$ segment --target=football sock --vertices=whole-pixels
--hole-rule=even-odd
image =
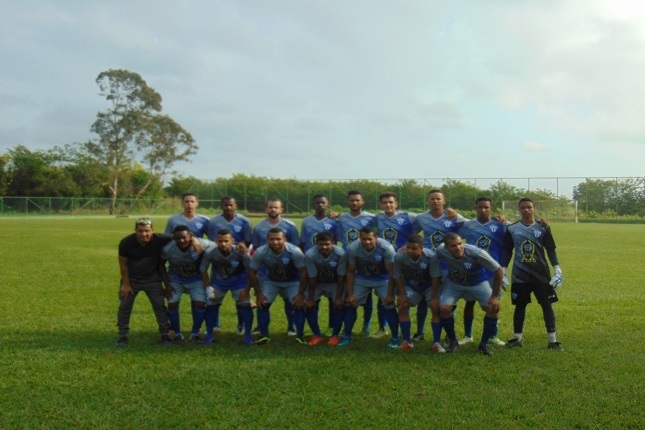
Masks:
[[[441,341],[441,337],[442,327],[441,322],[431,322],[431,326],[433,335],[433,343],[436,343]]]
[[[379,330],[383,330],[384,331],[386,327],[386,324],[389,324],[389,320],[386,315],[386,311],[384,307],[381,299],[379,298],[377,302],[377,317],[379,326]]]
[[[251,339],[251,334],[253,327],[252,328],[253,322],[253,312],[250,305],[240,306],[240,312],[242,316],[244,329],[244,338],[247,340]]]
[[[345,308],[340,310],[336,310],[332,308],[331,313],[331,319],[333,330],[332,336],[338,336],[341,330],[345,314]]]
[[[269,309],[260,307],[258,307],[257,314],[258,319],[258,323],[262,337],[269,337],[269,332],[270,316]]]
[[[352,334],[353,327],[356,321],[357,317],[357,309],[352,306],[346,306],[345,309],[344,323],[345,325],[344,333],[346,338],[351,338]]]
[[[551,343],[557,342],[556,332],[549,332],[548,335],[548,342]]]
[[[237,324],[238,327],[242,327],[244,323],[244,319],[242,310],[240,305],[236,305],[236,310],[238,323]]]
[[[391,331],[391,335],[393,340],[398,340],[398,317],[397,313],[396,308],[386,309],[384,307],[384,313]]]
[[[180,324],[179,308],[170,309],[169,307],[168,311],[168,314],[170,326],[174,333],[177,334],[181,333]]]
[[[523,336],[522,333],[514,333],[514,339],[521,340],[522,340]]]
[[[452,315],[451,317],[446,319],[442,318],[440,323],[443,328],[446,332],[449,341],[454,342],[457,340],[454,325],[454,318]]]
[[[373,308],[373,299],[371,291],[370,291],[363,306],[363,327],[369,329],[371,325],[371,321]]]
[[[403,340],[410,342],[411,340],[411,336],[410,332],[411,328],[411,323],[410,321],[406,321],[404,322],[400,322],[401,333]]]
[[[468,337],[472,338],[472,332],[473,328],[474,316],[468,316],[464,313],[463,321],[464,327],[464,332],[466,337]]]
[[[214,327],[220,327],[220,312],[221,304],[215,304],[214,306],[215,310],[215,314]],[[212,330],[211,330],[207,333],[210,335],[212,334]]]
[[[551,302],[541,304],[545,325],[547,332],[555,332],[556,328],[555,314]]]
[[[496,325],[491,335],[491,338],[494,338],[498,336],[498,326]]]
[[[205,318],[207,333],[207,335],[212,335],[213,331],[215,327],[217,311],[215,305],[208,305],[210,306],[206,306],[205,313]]]
[[[479,346],[486,345],[491,337],[494,330],[497,326],[498,320],[487,316],[484,317],[482,338]]]
[[[285,315],[287,320],[288,330],[295,330],[293,315],[294,315],[294,309],[292,305],[289,300],[284,300],[284,309]]]
[[[309,326],[315,336],[322,336],[320,329],[318,320],[319,318],[319,308],[317,304],[314,308],[307,310],[305,315]]]
[[[426,300],[421,300],[417,306],[417,333],[425,333],[425,325],[428,313],[428,304]]]
[[[304,335],[305,315],[305,310],[301,308],[294,308],[293,319],[296,330],[296,336],[302,339]]]
[[[205,314],[205,309],[203,308],[199,309],[201,308],[194,307],[192,315],[193,319],[193,323],[192,332],[193,334],[197,334],[201,328],[201,327],[204,322]],[[208,333],[208,335],[212,335],[212,331],[211,333]]]
[[[524,304],[516,304],[513,317],[514,327],[514,333],[523,333],[523,326],[525,318],[526,308],[526,303]]]

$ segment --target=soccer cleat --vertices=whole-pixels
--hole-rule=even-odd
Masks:
[[[256,345],[261,346],[268,344],[270,342],[270,338],[266,337],[263,337],[254,342]]]
[[[446,351],[440,342],[435,342],[432,347],[433,351],[437,352],[438,353],[445,353]]]
[[[459,343],[456,341],[451,341],[447,349],[446,347],[446,352],[451,353],[455,353],[459,348]]]
[[[344,337],[338,344],[338,346],[346,346],[350,344],[351,342],[351,338]]]
[[[506,342],[505,348],[523,347],[522,339],[519,339],[515,338]]]
[[[181,333],[176,333],[173,339],[174,342],[180,342],[184,341],[184,337],[183,336]]]
[[[241,336],[245,334],[244,327],[242,326],[238,326],[237,329],[237,334]]]
[[[260,329],[259,327],[255,327],[252,331],[251,334],[254,335],[259,335],[261,334]]]
[[[245,345],[253,345],[254,343],[254,342],[250,336],[244,336],[244,341]]]
[[[326,330],[325,334],[326,336],[331,338],[333,334],[333,327],[328,327]]]
[[[487,344],[483,344],[479,346],[479,350],[483,355],[492,356],[493,354],[493,353],[489,348]]]
[[[194,333],[190,336],[189,340],[194,343],[201,343],[202,340],[201,339],[199,335],[199,334]]]
[[[201,343],[204,344],[212,344],[215,340],[214,336],[210,335],[208,335],[203,339]]]
[[[387,344],[387,348],[390,349],[396,349],[400,348],[400,347],[398,339],[393,339]]]
[[[118,348],[126,346],[129,344],[129,341],[127,336],[120,336],[117,341],[116,343],[116,347]]]
[[[307,345],[307,343],[304,339],[300,337],[296,337],[295,339],[297,343],[303,345]]]
[[[474,338],[466,336],[464,337],[458,341],[458,343],[460,346],[465,345],[472,342]]]
[[[402,345],[401,344],[401,349],[404,350],[411,350],[414,348],[414,344],[412,342],[404,341]]]
[[[384,337],[388,335],[388,331],[386,329],[382,329],[380,330],[371,336],[371,337],[376,338],[380,338]]]
[[[310,340],[308,343],[309,346],[314,346],[319,344],[325,341],[325,338],[321,336],[318,336],[314,335]]]
[[[291,329],[288,329],[287,334],[289,336],[294,337],[292,336],[297,336],[297,332],[293,329],[289,328]]]
[[[416,342],[421,341],[425,339],[425,334],[423,333],[415,333],[411,338],[412,341]]]
[[[560,342],[549,342],[547,348],[547,349],[551,349],[557,351],[562,351],[563,349]]]
[[[491,337],[488,342],[488,344],[492,344],[498,346],[504,346],[506,343],[497,337]]]
[[[165,345],[172,345],[173,343],[173,342],[168,334],[163,334],[165,335],[161,335],[161,343],[163,343]]]
[[[368,338],[371,337],[370,327],[363,327],[362,331],[362,335],[364,338]]]
[[[328,342],[328,346],[338,346],[339,342],[339,337],[337,336],[331,336]]]

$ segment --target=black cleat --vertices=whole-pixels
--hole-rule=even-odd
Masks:
[[[522,340],[520,339],[515,338],[506,342],[506,343],[505,347],[507,348],[522,347],[523,345]]]
[[[116,347],[120,348],[121,347],[127,346],[129,343],[128,337],[126,336],[120,336],[117,341],[116,343]]]
[[[446,352],[451,353],[452,353],[456,352],[459,348],[459,343],[456,341],[451,341],[447,348],[446,347]]]
[[[493,352],[489,349],[488,345],[484,344],[479,346],[479,350],[483,355],[492,356],[493,354]]]
[[[173,343],[173,342],[168,334],[164,334],[166,335],[161,335],[161,343],[163,343],[165,345],[172,345]]]
[[[562,351],[563,349],[560,342],[549,342],[547,348],[550,349],[558,351]]]

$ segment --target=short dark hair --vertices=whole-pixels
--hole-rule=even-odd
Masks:
[[[486,201],[492,204],[492,199],[490,197],[486,196],[481,196],[476,199],[475,204],[476,204],[482,201]]]
[[[444,236],[443,241],[444,244],[447,244],[448,241],[453,241],[458,239],[462,239],[460,235],[457,233],[453,232],[449,232]]]
[[[316,235],[316,242],[323,241],[332,241],[333,243],[333,234],[330,232],[325,230],[320,232]]]
[[[286,234],[285,233],[281,228],[277,227],[273,227],[267,232],[267,236],[268,238],[269,234],[273,234],[280,233],[286,238]]]
[[[424,246],[424,239],[418,234],[412,234],[409,236],[408,237],[406,242],[409,244],[416,244],[422,247]]]
[[[388,191],[381,193],[379,196],[379,202],[381,202],[383,198],[388,198],[393,197],[398,203],[398,196],[393,192]]]
[[[317,193],[319,194],[315,194],[312,198],[312,202],[316,200],[316,199],[323,198],[328,201],[328,199],[326,195],[321,193]]]
[[[180,224],[180,225],[175,226],[173,230],[173,234],[179,232],[183,231],[187,231],[192,234],[188,226],[184,224]]]
[[[187,193],[182,194],[181,198],[182,202],[187,196],[194,196],[197,200],[198,198],[198,197],[195,193],[191,192],[187,192]]]
[[[217,231],[217,236],[224,235],[231,235],[232,237],[232,232],[228,229],[224,228]]]
[[[440,193],[445,196],[445,195],[441,189],[433,189],[428,192],[428,195],[435,193]]]
[[[527,197],[523,197],[525,198],[521,198],[518,203],[518,208],[522,203],[526,202],[530,202],[535,208],[535,202],[531,199]]]
[[[230,196],[225,196],[221,198],[220,203],[222,204],[226,201],[231,201],[229,200],[236,201],[236,199],[234,197]]]
[[[374,227],[366,226],[360,229],[359,233],[373,234],[376,236],[378,236],[376,229]]]
[[[271,202],[276,202],[280,203],[281,207],[285,208],[284,207],[284,205],[281,199],[274,197],[267,199],[267,201],[265,207]]]
[[[348,198],[353,195],[360,195],[362,199],[363,197],[364,199],[363,193],[361,191],[357,190],[353,189],[355,190],[350,190],[347,194],[347,198]]]

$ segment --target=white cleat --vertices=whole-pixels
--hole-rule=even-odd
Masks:
[[[506,343],[497,337],[491,337],[488,342],[490,344],[492,344],[498,346],[504,346]]]
[[[466,336],[464,337],[458,341],[458,344],[461,346],[465,345],[472,342],[474,338]]]
[[[438,342],[434,343],[432,348],[433,350],[434,351],[438,353],[445,353],[446,351],[442,345]]]

